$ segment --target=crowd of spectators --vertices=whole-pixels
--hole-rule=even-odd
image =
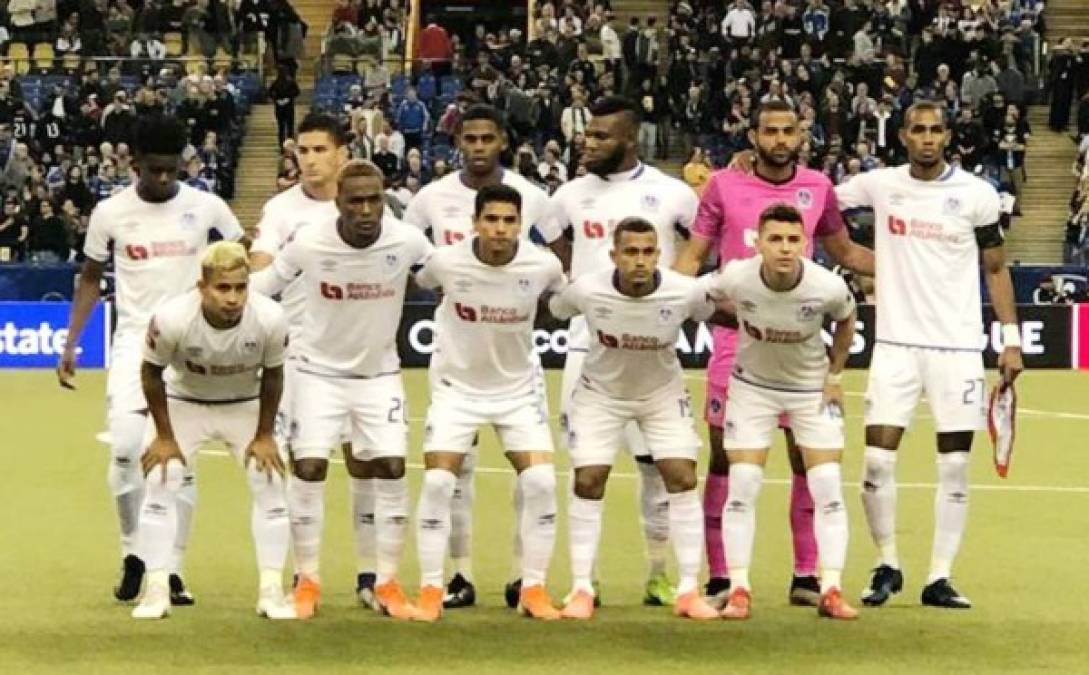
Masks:
[[[1031,133],[1025,112],[1044,89],[1036,71],[1037,48],[1045,30],[1040,0],[986,0],[963,4],[933,0],[782,0],[751,5],[745,0],[677,0],[666,17],[636,17],[625,27],[618,26],[608,2],[564,0],[538,4],[532,37],[516,29],[488,31],[482,26],[465,41],[425,19],[429,52],[401,88],[381,62],[347,85],[334,102],[354,136],[353,149],[360,156],[380,156],[390,170],[395,188],[411,195],[419,182],[458,165],[457,153],[448,138],[460,112],[472,101],[489,102],[506,112],[512,140],[512,167],[550,190],[585,171],[580,164],[589,103],[603,94],[627,94],[640,104],[644,118],[638,138],[646,159],[687,159],[684,175],[698,191],[712,168],[725,165],[736,151],[749,148],[747,134],[760,101],[785,100],[798,111],[803,132],[801,160],[839,182],[854,174],[906,159],[897,135],[905,108],[921,98],[945,100],[953,136],[948,160],[984,177],[1007,194],[1006,209],[1016,216]],[[419,149],[423,170],[408,171],[410,149]],[[439,172],[431,167],[436,159],[443,160]]]
[[[337,55],[343,55],[354,58],[369,57],[378,61],[387,61],[391,56],[404,55],[407,9],[405,0],[335,0],[326,46],[326,55],[330,58]]]
[[[169,58],[161,47],[162,32],[182,29],[198,52],[213,55],[226,45],[235,50],[243,40],[247,6],[268,7],[267,0],[244,0],[236,13],[228,10],[221,0],[173,1],[165,5],[149,0],[137,9],[127,3],[32,1],[12,0],[0,20],[0,35],[9,58],[0,69],[0,199],[4,200],[0,223],[0,262],[50,263],[78,260],[90,213],[97,202],[134,183],[133,159],[129,144],[134,123],[142,113],[169,112],[184,120],[190,129],[190,144],[183,156],[182,180],[199,189],[214,191],[228,198],[233,195],[237,149],[241,140],[245,111],[261,87],[256,75],[233,73],[231,60],[219,61],[214,75],[204,60],[184,61]],[[54,44],[57,64],[51,69],[36,61],[20,62],[11,52],[13,45]],[[62,63],[62,54],[79,55]]]

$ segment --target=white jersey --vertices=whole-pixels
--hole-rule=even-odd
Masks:
[[[693,278],[665,269],[659,270],[659,286],[647,296],[636,298],[622,294],[616,287],[618,271],[612,267],[583,275],[550,301],[550,311],[560,320],[581,314],[587,322],[591,339],[581,375],[584,385],[615,399],[632,400],[648,397],[683,375],[675,348],[684,320],[704,321],[714,312],[714,306],[707,300],[705,286]]]
[[[696,216],[699,200],[692,187],[648,165],[639,164],[635,169],[603,178],[588,174],[562,185],[551,198],[548,215],[539,230],[547,243],[555,242],[570,226],[574,234],[570,277],[574,281],[587,272],[613,267],[609,256],[614,228],[624,218],[638,216],[650,221],[657,230],[661,254],[660,263],[662,267],[671,267],[676,256],[676,234],[686,236]]]
[[[226,203],[216,195],[201,191],[179,182],[177,194],[170,200],[160,203],[148,202],[138,197],[135,184],[98,203],[91,214],[83,252],[90,259],[102,263],[107,261],[111,247],[113,251],[116,289],[117,334],[143,334],[153,310],[164,301],[192,289],[200,275],[200,260],[209,242],[209,233],[215,229],[224,240],[238,240],[243,234],[240,224]]]
[[[842,278],[808,259],[802,259],[802,276],[795,288],[785,291],[776,291],[768,288],[761,275],[762,257],[729,262],[717,273],[701,277],[708,295],[716,301],[727,299],[733,302],[739,326],[739,344],[731,376],[749,384],[779,390],[799,392],[822,392],[828,368],[828,358],[821,333],[824,317],[829,315],[835,322],[847,319],[855,308],[854,299]]]
[[[541,294],[546,291],[559,292],[566,283],[560,262],[554,255],[523,241],[513,258],[507,265],[495,267],[481,262],[473,250],[476,237],[437,250],[416,277],[420,286],[443,289],[443,300],[436,311],[437,343],[429,371],[431,377],[471,396],[502,397],[533,389],[538,362],[532,339],[533,327]]]
[[[279,293],[298,276],[305,294],[304,330],[298,344],[291,349],[298,356],[300,370],[320,375],[339,377],[375,377],[399,372],[400,364],[396,346],[396,336],[402,314],[407,280],[412,268],[425,260],[433,249],[421,232],[388,215],[383,216],[382,230],[377,240],[366,248],[358,249],[345,243],[335,227],[304,227],[280,252],[271,266],[255,274],[252,279],[254,291],[269,295]]]
[[[284,362],[287,343],[287,324],[283,310],[271,299],[255,294],[249,295],[238,325],[228,329],[218,329],[210,325],[202,313],[200,291],[194,290],[171,299],[157,309],[148,326],[143,355],[145,361],[161,367],[169,367],[166,374],[167,393],[169,397],[206,403],[222,403],[256,399],[260,395],[261,369],[280,367]]]
[[[875,215],[876,303],[876,339],[881,342],[916,347],[979,351],[982,344],[982,324],[978,248],[975,230],[999,221],[1000,199],[990,184],[960,169],[950,166],[938,180],[923,181],[913,178],[906,166],[878,169],[858,175],[835,189],[841,209],[872,207]]]
[[[300,183],[270,198],[263,207],[261,218],[257,226],[257,233],[250,252],[259,252],[275,257],[300,228],[310,225],[334,227],[339,214],[334,200],[321,201],[308,197]],[[287,315],[293,343],[297,343],[301,335],[305,294],[299,281],[290,282],[281,295],[281,304]]]
[[[473,237],[473,217],[477,191],[465,186],[458,171],[426,185],[410,202],[404,214],[404,221],[430,233],[433,243],[437,246],[449,245]],[[522,238],[529,241],[531,229],[540,227],[548,208],[548,196],[544,191],[515,172],[503,168],[501,183],[517,190],[522,198],[521,214]]]

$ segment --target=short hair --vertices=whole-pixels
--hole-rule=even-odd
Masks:
[[[158,113],[140,116],[135,123],[132,136],[132,147],[134,155],[146,155],[150,154],[165,155],[180,155],[189,142],[189,133],[184,123],[175,116]]]
[[[202,279],[208,281],[216,272],[228,272],[244,268],[248,273],[250,269],[247,252],[244,246],[238,242],[228,241],[219,241],[210,245],[206,250],[201,262]]]
[[[304,133],[319,132],[326,132],[333,141],[334,146],[338,148],[346,145],[348,141],[347,135],[343,127],[337,118],[325,113],[312,112],[306,115],[297,129],[296,138]]]
[[[794,207],[788,204],[782,203],[778,203],[768,207],[761,212],[758,223],[758,231],[763,232],[766,223],[771,221],[795,223],[804,228],[804,220],[800,212]]]
[[[779,99],[771,99],[760,103],[757,109],[755,118],[758,126],[762,116],[766,113],[772,113],[781,112],[794,114],[797,118],[798,112],[791,104]]]
[[[602,97],[593,102],[589,109],[592,116],[596,117],[622,113],[627,114],[634,126],[638,126],[642,119],[642,115],[640,109],[632,99],[622,96],[613,95]]]
[[[637,216],[631,216],[623,219],[617,224],[613,234],[613,241],[614,247],[619,245],[622,235],[627,232],[639,234],[650,232],[657,234],[654,225],[647,220]]]
[[[504,184],[489,185],[482,188],[476,193],[475,202],[474,217],[479,217],[483,212],[487,204],[498,202],[513,204],[520,214],[522,206],[522,200],[521,195],[516,189]]]
[[[505,120],[503,115],[499,110],[492,106],[487,104],[478,103],[470,106],[468,108],[462,116],[457,126],[456,133],[460,134],[465,123],[470,121],[479,120],[485,120],[493,122],[497,129],[501,133],[505,133]]]
[[[925,99],[914,102],[904,113],[904,126],[906,126],[914,113],[922,111],[929,111],[937,113],[941,119],[944,126],[945,120],[946,107],[944,103],[937,101]]]
[[[340,170],[337,177],[337,185],[339,189],[347,179],[358,177],[370,177],[377,178],[384,186],[385,178],[383,171],[375,164],[368,160],[357,159],[347,162]]]

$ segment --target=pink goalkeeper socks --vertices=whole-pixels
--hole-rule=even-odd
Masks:
[[[798,576],[816,576],[818,566],[818,547],[814,529],[814,505],[805,475],[793,475],[790,506],[790,519],[793,538],[794,560],[794,574]]]
[[[728,475],[707,474],[703,499],[705,540],[706,552],[711,578],[721,578],[728,577],[728,569],[725,557],[723,540],[722,517],[728,494]],[[810,516],[810,529],[812,537],[812,516]]]

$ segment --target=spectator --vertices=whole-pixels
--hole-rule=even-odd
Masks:
[[[557,179],[560,184],[567,182],[567,167],[561,162],[561,153],[558,145],[552,142],[546,146],[542,160],[538,166],[537,170],[539,178],[548,184],[550,175]]]
[[[1070,111],[1073,99],[1075,74],[1074,67],[1074,61],[1069,38],[1063,38],[1055,48],[1052,54],[1049,66],[1051,98],[1049,121],[1049,127],[1056,132],[1065,131],[1069,123]]]
[[[12,195],[8,195],[4,200],[3,213],[0,217],[0,263],[17,262],[23,259],[26,245],[29,235],[29,228],[27,220],[20,212],[20,205],[18,199]]]
[[[435,15],[429,15],[426,20],[426,25],[419,35],[419,47],[418,56],[424,63],[429,65],[436,77],[442,77],[450,73],[453,50],[450,37],[445,28],[437,24]]]
[[[735,48],[752,41],[756,32],[756,17],[751,7],[743,0],[734,0],[730,8],[726,13],[721,24],[721,34],[724,41],[730,46]]]
[[[295,133],[295,101],[301,92],[289,68],[282,66],[278,70],[277,77],[269,87],[269,96],[274,104],[274,112],[277,124],[278,144],[282,146],[287,139],[293,137]]]
[[[390,136],[383,132],[376,139],[376,146],[377,150],[372,155],[371,161],[382,170],[388,184],[395,182],[400,175],[400,167],[401,161],[397,154],[390,150]]]
[[[60,191],[59,198],[60,202],[71,201],[81,214],[90,214],[90,209],[94,202],[94,198],[84,180],[83,169],[79,166],[71,166],[67,171],[66,179]]]
[[[415,178],[419,186],[423,186],[430,182],[431,178],[431,173],[424,164],[419,148],[412,148],[407,151],[403,179]]]
[[[1025,180],[1024,162],[1029,135],[1018,128],[1018,119],[1016,111],[1012,109],[1007,113],[1002,129],[996,130],[994,138],[996,150],[995,162],[1000,168],[1000,178],[1003,184],[1010,187],[1010,192],[1016,200],[1013,215],[1021,215],[1021,203],[1022,187]]]
[[[585,134],[587,126],[592,118],[592,114],[586,106],[585,95],[580,89],[572,93],[572,104],[561,111],[560,126],[565,142],[570,143],[575,134]]]
[[[391,125],[389,121],[382,121],[382,132],[375,137],[376,146],[378,146],[382,138],[386,139],[387,149],[397,157],[399,165],[403,161],[406,149],[406,142],[402,133],[397,129]]]
[[[28,241],[28,257],[31,262],[42,263],[57,263],[67,261],[70,255],[69,243],[64,219],[55,213],[53,202],[48,199],[42,199],[38,205],[38,212],[32,219],[29,230]]]
[[[619,91],[623,86],[623,81],[621,73],[622,53],[621,41],[613,26],[615,16],[608,11],[605,15],[605,21],[600,30],[599,37],[602,47],[602,58],[606,71],[613,74],[616,87]]]
[[[404,136],[405,145],[409,148],[417,148],[421,147],[424,132],[430,127],[430,115],[426,105],[418,99],[415,87],[408,87],[405,98],[398,107],[394,115],[395,124]]]

